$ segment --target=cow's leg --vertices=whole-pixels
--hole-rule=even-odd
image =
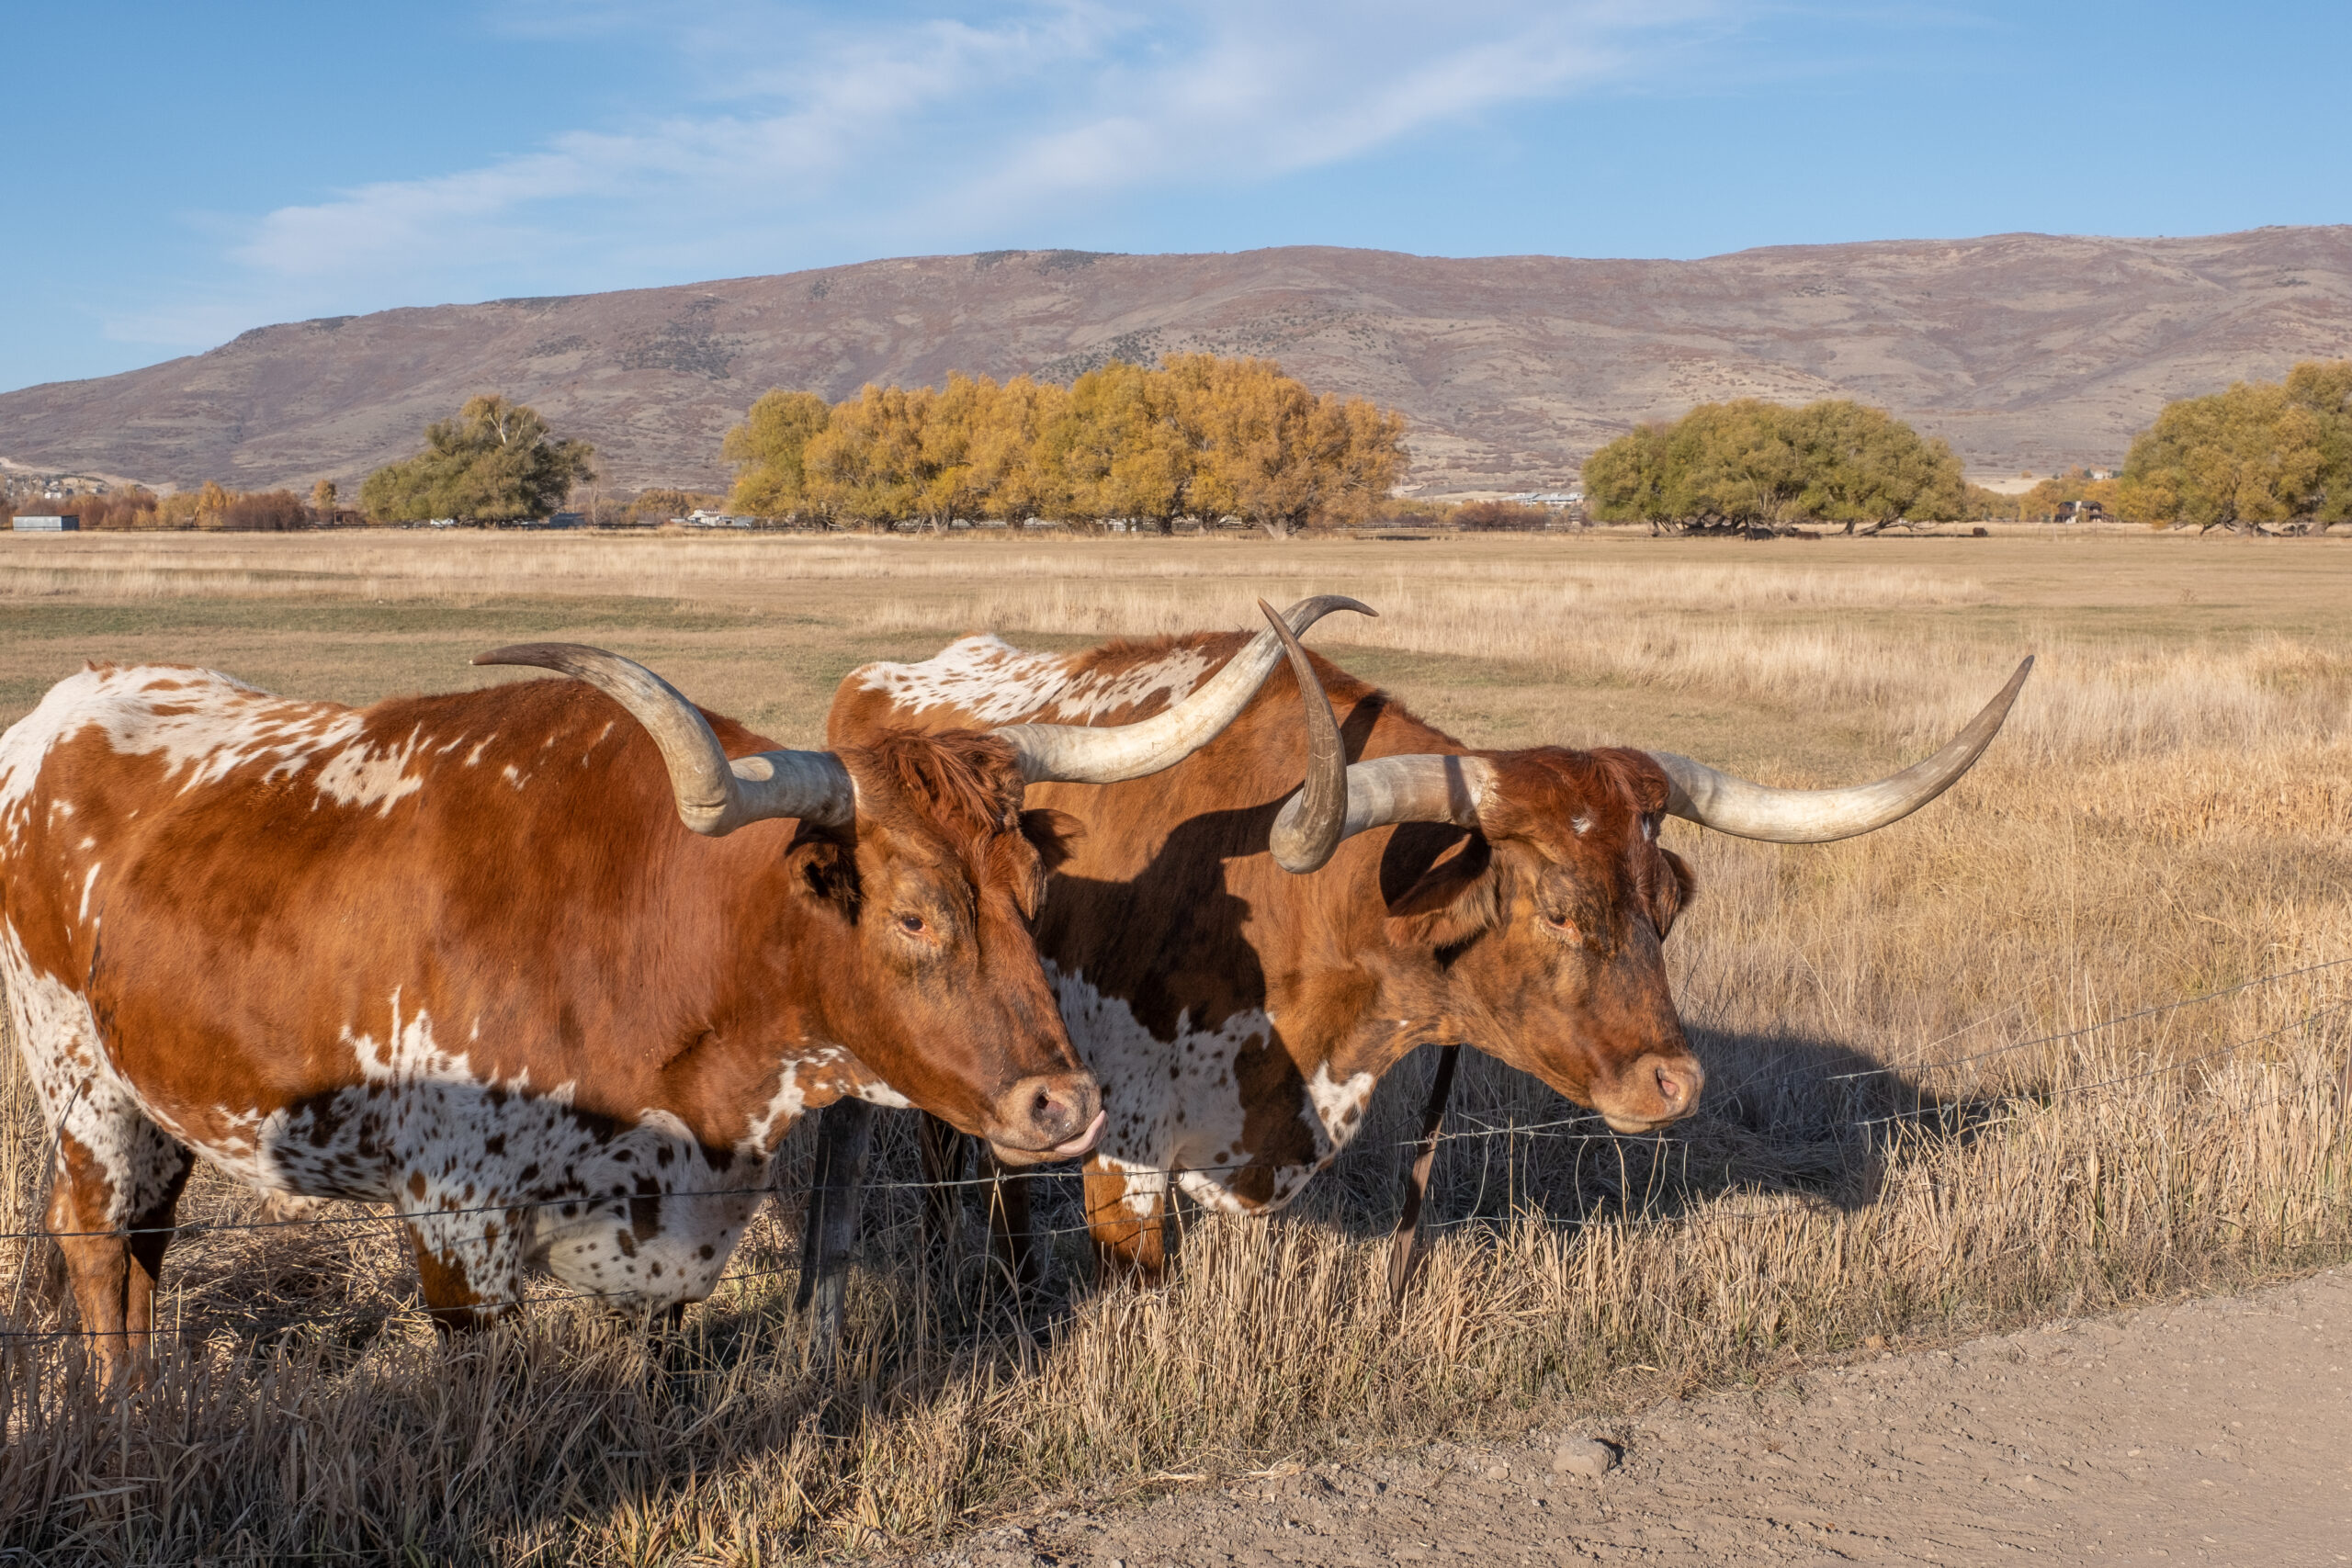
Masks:
[[[1002,1166],[984,1148],[979,1157],[982,1172],[991,1178],[989,1187],[990,1239],[994,1256],[1017,1293],[1035,1288],[1040,1271],[1035,1257],[1032,1203],[1032,1176]]]
[[[1096,1158],[1088,1160],[1084,1175],[1086,1213],[1102,1281],[1126,1280],[1147,1285],[1157,1284],[1165,1276],[1168,1179],[1163,1172],[1125,1170]]]
[[[103,1088],[77,1101],[58,1141],[58,1157],[47,1223],[62,1254],[82,1324],[105,1382],[112,1388],[143,1383],[151,1367],[155,1294],[179,1197],[191,1166],[190,1153],[113,1091]]]
[[[953,1257],[958,1231],[968,1140],[949,1122],[922,1112],[919,1134],[919,1147],[924,1183],[924,1236],[927,1256],[936,1262]]]
[[[414,1259],[426,1314],[443,1333],[484,1327],[511,1314],[520,1304],[525,1237],[530,1225],[529,1211],[496,1209],[488,1199],[467,1204],[448,1203],[437,1211],[404,1201],[398,1205]],[[403,1190],[404,1193],[427,1186],[421,1178]]]
[[[862,1100],[846,1098],[825,1108],[820,1114],[819,1138],[802,1245],[802,1269],[795,1302],[796,1309],[813,1306],[810,1332],[812,1354],[820,1365],[830,1367],[837,1348],[844,1314],[848,1264],[855,1243],[865,1167],[871,1148],[875,1107]]]

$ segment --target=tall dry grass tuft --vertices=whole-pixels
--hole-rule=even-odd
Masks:
[[[98,1401],[72,1338],[0,1339],[0,1545],[60,1562],[278,1560],[322,1553],[439,1562],[747,1563],[856,1549],[1074,1488],[1122,1493],[1298,1457],[1493,1429],[1577,1408],[1603,1420],[1668,1393],[1846,1354],[1871,1334],[1917,1342],[2270,1278],[2352,1256],[2352,663],[2316,611],[2190,637],[2153,615],[2088,616],[2030,599],[2006,556],[1971,571],[1865,566],[1696,572],[1555,551],[1435,557],[1400,577],[1391,553],[951,545],[646,540],[602,563],[573,542],[520,539],[463,554],[223,540],[207,570],[307,571],[409,594],[607,592],[625,576],[716,599],[832,583],[805,636],[840,665],[879,629],[1068,637],[1238,624],[1249,592],[1357,592],[1385,612],[1328,645],[1478,739],[1668,741],[1680,722],[1792,784],[1853,776],[1942,738],[2031,646],[2042,658],[2003,739],[1962,785],[1900,828],[1840,845],[1782,849],[1668,829],[1702,886],[1668,953],[1711,1086],[1699,1114],[1661,1137],[1622,1140],[1528,1079],[1472,1057],[1440,1153],[1428,1267],[1401,1314],[1385,1299],[1385,1236],[1423,1066],[1392,1075],[1359,1142],[1286,1216],[1263,1224],[1188,1214],[1175,1281],[1162,1292],[1089,1290],[1072,1183],[1054,1178],[1038,1208],[1054,1236],[1046,1286],[1020,1303],[990,1286],[975,1191],[954,1257],[927,1263],[909,1130],[888,1128],[840,1364],[820,1374],[787,1307],[808,1137],[797,1134],[729,1284],[671,1336],[555,1300],[499,1332],[443,1346],[411,1311],[415,1283],[383,1219],[350,1205],[323,1215],[357,1224],[190,1233],[169,1260],[168,1346],[155,1387],[127,1402]],[[0,1215],[17,1231],[37,1215],[48,1147],[13,1055],[0,1099]],[[16,1334],[70,1329],[40,1243],[0,1248]],[[267,1219],[255,1199],[203,1173],[182,1214],[220,1226]],[[2154,585],[2144,604],[2206,588],[2199,565]],[[87,570],[146,570],[128,549]]]

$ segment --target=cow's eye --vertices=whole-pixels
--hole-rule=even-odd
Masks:
[[[1567,915],[1545,911],[1541,918],[1544,926],[1551,931],[1571,941],[1580,940],[1580,932],[1574,919]]]
[[[898,916],[898,923],[900,930],[910,935],[921,935],[927,930],[926,921],[920,914],[906,913]]]

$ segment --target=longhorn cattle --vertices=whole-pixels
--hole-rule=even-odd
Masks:
[[[1024,784],[1134,777],[1178,761],[1241,712],[1282,650],[1247,654],[1186,700],[1131,727],[983,726],[874,733],[833,751],[780,750],[623,658],[574,645],[521,645],[479,658],[576,676],[351,707],[284,699],[197,668],[93,666],[62,682],[0,739],[0,980],[58,1151],[48,1225],[62,1246],[82,1319],[110,1377],[144,1366],[156,1283],[180,1191],[196,1155],[269,1192],[389,1202],[405,1221],[426,1306],[445,1326],[471,1325],[514,1303],[525,1265],[544,1267],[574,1291],[650,1306],[706,1296],[764,1189],[776,1142],[802,1111],[848,1094],[932,1111],[1015,1164],[1084,1153],[1102,1124],[1096,1085],[1074,1056],[1031,939],[1046,876],[1069,851],[1059,818],[1022,806]]]
[[[1670,996],[1661,945],[1693,894],[1691,873],[1657,837],[1666,815],[1755,840],[1815,843],[1870,831],[1917,809],[1962,776],[1998,729],[2032,660],[1948,747],[1914,768],[1869,786],[1823,791],[1770,790],[1676,755],[1622,749],[1473,750],[1417,718],[1396,698],[1317,658],[1313,668],[1339,713],[1348,757],[1345,792],[1310,788],[1283,802],[1300,765],[1297,731],[1272,722],[1286,695],[1276,678],[1216,742],[1154,779],[1102,787],[1043,785],[1029,795],[1085,829],[1055,874],[1037,941],[1074,1045],[1102,1085],[1108,1125],[1084,1175],[1087,1220],[1104,1264],[1149,1279],[1162,1269],[1168,1180],[1215,1212],[1266,1213],[1288,1201],[1354,1134],[1381,1075],[1418,1045],[1471,1043],[1534,1076],[1623,1134],[1649,1132],[1691,1112],[1705,1083]],[[992,637],[967,637],[921,664],[874,664],[853,672],[837,694],[827,732],[836,745],[892,727],[1038,720],[1125,723],[1180,699],[1235,653],[1236,636],[1195,635],[1064,654],[1021,652]]]

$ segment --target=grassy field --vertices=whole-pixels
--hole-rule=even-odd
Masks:
[[[940,1277],[922,1269],[911,1190],[876,1191],[841,1369],[812,1374],[788,1303],[805,1133],[727,1288],[666,1342],[558,1302],[514,1327],[445,1348],[413,1313],[414,1281],[381,1221],[190,1235],[166,1264],[175,1343],[158,1386],[127,1405],[95,1407],[71,1341],[6,1340],[0,1542],[57,1561],[163,1562],[355,1554],[423,1562],[751,1562],[875,1546],[1078,1491],[1112,1495],[1355,1450],[1579,1414],[1598,1422],[1697,1386],[1765,1382],[1800,1362],[2269,1278],[2352,1256],[2352,544],[2013,530],[1992,537],[1747,544],[1616,536],[1338,542],[442,536],[0,538],[0,724],[86,658],[200,662],[287,693],[351,701],[494,679],[464,660],[499,642],[558,637],[615,647],[786,743],[812,743],[842,672],[986,627],[1034,647],[1254,621],[1252,597],[1351,592],[1384,614],[1320,626],[1314,644],[1475,744],[1633,742],[1796,785],[1876,776],[1943,738],[2031,650],[2041,660],[2006,733],[1967,782],[1906,823],[1845,845],[1782,849],[1668,829],[1701,876],[1701,900],[1669,943],[1682,1008],[1712,1075],[1702,1112],[1664,1138],[1618,1140],[1541,1088],[1485,1063],[1466,1073],[1433,1188],[1437,1243],[1418,1294],[1392,1314],[1381,1278],[1397,1159],[1421,1087],[1418,1061],[1393,1075],[1359,1144],[1275,1222],[1192,1221],[1167,1291],[1092,1292],[1073,1235],[1023,1318],[978,1300],[977,1245]],[[47,1145],[11,1054],[0,1146],[0,1229],[34,1218]],[[70,1327],[43,1243],[0,1250],[15,1331]],[[263,1214],[252,1197],[201,1173],[182,1216],[230,1224]],[[902,1127],[887,1138],[886,1182],[914,1176]],[[1067,1190],[1040,1217],[1074,1223]]]

